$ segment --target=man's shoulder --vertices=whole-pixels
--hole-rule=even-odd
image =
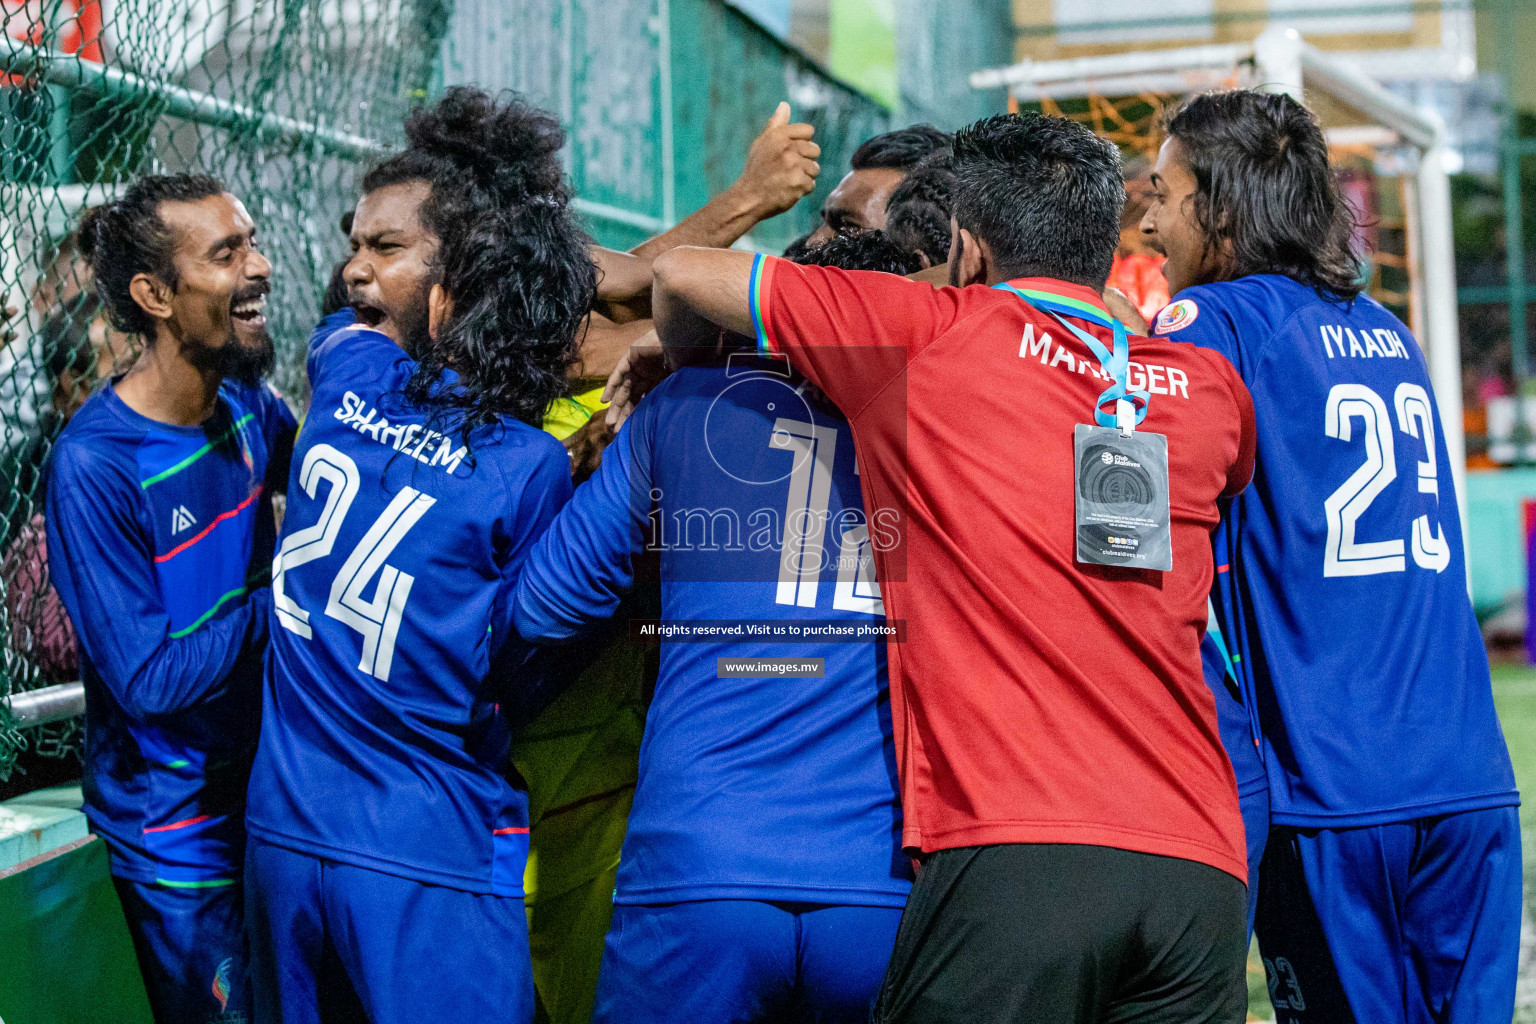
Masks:
[[[570,475],[570,457],[562,442],[540,428],[505,416],[497,425],[477,431],[471,442],[480,451],[497,461],[503,475],[508,480],[532,478],[553,471]]]
[[[1195,286],[1181,290],[1153,321],[1152,331],[1157,336],[1174,337],[1184,334],[1191,340],[1205,331],[1222,327],[1244,336],[1272,332],[1304,307],[1326,305],[1328,301],[1307,285],[1279,275],[1262,274]]]
[[[648,395],[663,401],[673,400],[716,388],[726,381],[737,361],[734,354],[730,365],[714,363],[681,367],[657,384]],[[758,361],[769,362],[769,358],[751,353],[740,353],[742,365]],[[785,366],[782,359],[772,361]]]
[[[673,420],[692,405],[703,403],[699,407],[706,415],[716,399],[725,393],[734,380],[754,375],[749,368],[760,364],[777,366],[788,377],[788,364],[783,360],[744,352],[732,355],[729,363],[714,363],[682,367],[671,373],[646,394],[631,417],[637,424],[650,424],[658,417]]]
[[[66,481],[65,486],[86,481],[105,488],[120,479],[137,480],[138,449],[149,431],[118,414],[104,389],[95,395],[73,416],[54,442],[48,456],[47,467],[51,486],[53,481]]]
[[[110,384],[94,393],[69,420],[54,443],[53,450],[55,458],[61,451],[106,458],[119,455],[132,456],[132,452],[148,433],[148,427],[122,415],[118,407],[119,400],[110,391]]]
[[[401,361],[410,362],[409,356],[388,336],[356,321],[355,314],[348,308],[323,318],[310,335],[308,351],[308,366],[312,387],[316,384],[316,376],[323,372],[328,373],[344,359],[349,366],[356,360],[361,360],[361,366],[376,368],[390,366]]]
[[[291,410],[274,385],[264,380],[249,384],[227,380],[221,386],[221,391],[238,419],[248,413],[253,415],[265,426],[282,425],[293,426],[296,422]]]
[[[1365,321],[1377,324],[1400,332],[1406,337],[1411,337],[1411,330],[1400,318],[1368,294],[1362,294],[1347,303],[1341,302],[1332,305],[1341,316],[1358,317]]]

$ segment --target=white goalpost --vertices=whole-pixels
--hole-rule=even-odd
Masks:
[[[1460,352],[1446,127],[1436,111],[1420,108],[1393,94],[1358,68],[1307,43],[1296,29],[1273,25],[1251,43],[1208,45],[1046,61],[1026,59],[1008,67],[972,72],[969,85],[977,89],[1007,88],[1018,101],[1146,94],[1185,96],[1215,88],[1241,86],[1283,91],[1305,103],[1309,94],[1326,96],[1358,118],[1354,124],[1328,126],[1330,142],[1365,141],[1379,148],[1401,147],[1410,154],[1404,178],[1412,325],[1425,351],[1450,460],[1465,544],[1468,535]]]

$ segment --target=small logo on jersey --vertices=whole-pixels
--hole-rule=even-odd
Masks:
[[[181,505],[174,509],[171,517],[172,535],[174,536],[196,525],[196,519],[185,506]]]
[[[1194,323],[1199,314],[1198,306],[1193,300],[1181,299],[1166,306],[1158,316],[1155,325],[1155,332],[1160,335],[1176,332]]]
[[[712,401],[704,417],[704,445],[716,467],[736,481],[750,485],[770,485],[791,478],[797,470],[804,469],[817,457],[817,420],[804,393],[790,381],[787,371],[781,375],[771,361],[752,353],[734,353],[726,369],[727,384]],[[747,444],[736,430],[734,415],[744,411],[759,414],[775,425],[767,441],[767,448],[792,454],[792,459],[763,460],[759,454],[759,440]]]
[[[234,964],[233,958],[225,958],[216,968],[211,990],[215,998],[219,1001],[221,1014],[226,1009],[230,994],[230,976],[233,970]]]

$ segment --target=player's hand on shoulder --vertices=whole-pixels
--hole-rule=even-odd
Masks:
[[[1103,292],[1103,298],[1110,314],[1123,323],[1132,334],[1147,336],[1150,330],[1150,326],[1132,301],[1119,289],[1112,287],[1106,287]]]
[[[766,126],[752,143],[743,172],[732,187],[746,200],[759,221],[787,211],[814,189],[820,166],[818,160],[821,150],[813,140],[814,126],[804,123],[790,123],[790,105],[781,101]]]
[[[661,343],[654,329],[632,343],[628,351],[620,360],[610,376],[602,397],[609,407],[604,420],[611,429],[617,430],[629,416],[637,403],[669,373]]]

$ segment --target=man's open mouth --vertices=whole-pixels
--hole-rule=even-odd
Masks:
[[[365,303],[355,301],[351,303],[359,323],[370,328],[377,328],[386,318],[386,314],[383,310]]]
[[[235,319],[252,326],[258,326],[265,323],[264,309],[267,301],[266,294],[240,299],[231,306],[231,316]]]

